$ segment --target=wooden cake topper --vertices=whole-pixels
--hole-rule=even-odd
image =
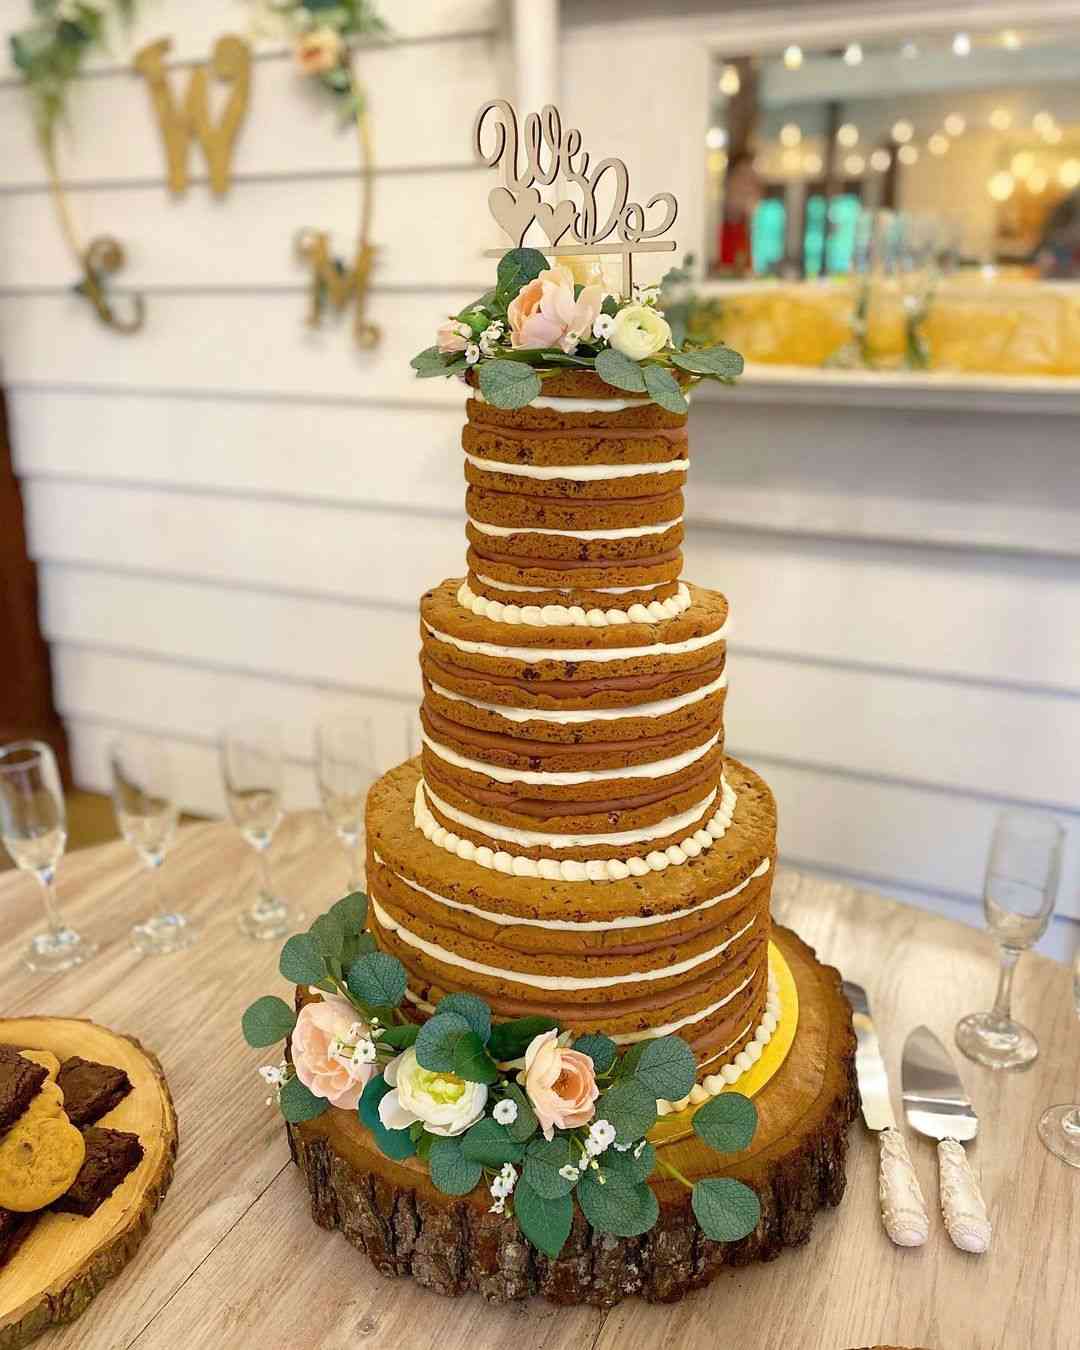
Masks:
[[[480,108],[474,126],[474,148],[479,159],[489,167],[501,166],[504,183],[489,192],[489,206],[493,217],[511,241],[511,247],[522,247],[534,223],[548,240],[540,250],[563,255],[609,254],[623,256],[622,291],[631,296],[633,255],[640,252],[672,252],[677,242],[660,238],[674,225],[679,205],[671,192],[656,193],[643,205],[629,199],[629,177],[624,161],[607,156],[590,169],[590,155],[583,150],[580,130],[572,128],[563,131],[560,114],[552,104],[526,117],[521,138],[514,108],[507,100],[495,99]],[[534,184],[553,185],[560,179],[580,190],[581,204],[565,198],[553,206],[543,200]],[[647,216],[655,206],[664,209],[663,220],[647,229]],[[486,124],[490,124],[494,142],[489,150],[484,148]],[[508,249],[488,250],[485,256],[502,256]],[[560,243],[570,231],[576,243]],[[601,195],[609,199],[603,208],[597,198]],[[603,244],[615,232],[618,241]],[[521,165],[522,138],[524,161]]]

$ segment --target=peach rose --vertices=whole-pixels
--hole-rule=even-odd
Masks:
[[[462,321],[450,318],[437,329],[436,344],[440,353],[449,354],[464,352],[468,343],[472,340],[472,329]]]
[[[346,1000],[330,996],[305,1005],[300,1011],[291,1038],[291,1054],[297,1077],[315,1096],[327,1099],[331,1105],[349,1110],[355,1109],[365,1086],[376,1071],[373,1048],[369,1060],[365,1056],[370,1042],[369,1029]]]
[[[517,348],[559,348],[565,352],[572,352],[581,338],[590,333],[595,319],[600,314],[605,290],[599,285],[589,285],[575,298],[573,276],[567,267],[557,266],[542,272],[523,287],[508,307],[507,315],[512,345]]]
[[[526,1050],[524,1074],[521,1079],[546,1139],[551,1140],[555,1128],[575,1129],[592,1121],[599,1092],[592,1059],[584,1053],[559,1047],[557,1030],[552,1029],[534,1038]]]
[[[295,57],[298,68],[304,74],[310,75],[321,74],[331,70],[339,64],[342,48],[342,41],[339,35],[334,29],[324,26],[312,30],[302,35],[298,40],[295,51]]]

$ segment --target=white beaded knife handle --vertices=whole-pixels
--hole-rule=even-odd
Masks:
[[[879,1192],[882,1220],[887,1234],[895,1244],[906,1247],[922,1246],[926,1241],[929,1231],[929,1221],[925,1201],[903,1135],[893,1127],[879,1132],[880,1155]]]
[[[938,1142],[940,1201],[947,1232],[955,1246],[965,1252],[980,1254],[989,1250],[992,1228],[978,1182],[962,1144],[946,1139]]]

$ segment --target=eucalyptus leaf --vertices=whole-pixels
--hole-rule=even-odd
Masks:
[[[436,1007],[436,1012],[454,1012],[463,1017],[482,1042],[486,1044],[491,1034],[491,1012],[486,1003],[477,996],[466,993],[452,993],[445,996]]]
[[[296,1021],[296,1015],[293,1009],[279,997],[267,995],[260,998],[248,1007],[242,1016],[242,1029],[245,1040],[252,1047],[264,1047],[279,1042],[291,1033]]]
[[[520,1058],[535,1037],[557,1027],[558,1023],[554,1019],[538,1016],[530,1016],[506,1022],[497,1023],[493,1026],[488,1046],[489,1053],[499,1062],[506,1062]]]
[[[359,934],[364,928],[367,916],[368,900],[365,892],[357,891],[345,896],[334,904],[329,912],[338,915],[347,934]]]
[[[514,1141],[506,1127],[489,1117],[484,1117],[473,1126],[461,1137],[463,1151],[466,1158],[483,1166],[497,1169],[506,1163],[519,1164],[523,1158],[525,1150],[522,1144]]]
[[[656,1151],[652,1144],[646,1142],[624,1152],[611,1148],[604,1153],[602,1165],[606,1171],[614,1173],[626,1184],[638,1184],[648,1179],[656,1165]]]
[[[613,348],[606,348],[599,352],[595,361],[596,373],[608,384],[619,389],[632,392],[645,392],[647,387],[645,375],[641,366],[622,353]]]
[[[453,1056],[453,1073],[467,1081],[489,1085],[497,1081],[499,1073],[496,1063],[487,1052],[482,1041],[475,1031],[469,1029],[455,1042]]]
[[[454,1073],[454,1054],[458,1043],[466,1034],[472,1034],[468,1022],[457,1013],[437,1013],[422,1025],[415,1043],[415,1048],[418,1062],[424,1068],[434,1072]]]
[[[524,363],[494,359],[480,362],[477,368],[480,389],[487,401],[494,406],[506,410],[524,407],[541,393],[541,381],[533,369]]]
[[[327,1099],[316,1096],[294,1075],[289,1078],[281,1089],[280,1098],[280,1108],[285,1119],[292,1124],[310,1120],[324,1113],[329,1105]]]
[[[534,279],[550,266],[546,256],[538,250],[530,248],[516,248],[509,251],[503,255],[498,264],[496,296],[505,305],[515,298],[522,287]]]
[[[666,410],[676,413],[684,413],[688,411],[689,405],[676,379],[665,367],[658,365],[645,365],[644,370],[644,380],[646,389],[653,400]]]
[[[538,1195],[550,1199],[570,1194],[576,1183],[576,1178],[569,1178],[561,1175],[560,1169],[569,1166],[575,1167],[581,1151],[573,1152],[569,1138],[556,1135],[551,1141],[537,1140],[529,1144],[525,1156],[522,1177]]]
[[[369,1080],[365,1086],[358,1104],[358,1114],[361,1121],[368,1129],[373,1131],[382,1127],[378,1112],[378,1106],[383,1096],[393,1090],[380,1073]]]
[[[328,974],[326,963],[312,935],[307,933],[291,936],[284,945],[279,960],[279,972],[286,979],[300,985],[314,985],[325,979]]]
[[[749,1098],[737,1093],[723,1092],[697,1109],[692,1120],[694,1132],[707,1144],[721,1153],[734,1153],[744,1150],[752,1141],[757,1125],[757,1112],[753,1102]]]
[[[723,346],[671,354],[672,363],[687,372],[722,379],[733,379],[742,374],[744,367],[744,359],[738,352]]]
[[[340,964],[341,954],[345,936],[344,922],[340,914],[331,909],[313,921],[309,931],[328,968],[332,969]]]
[[[407,1022],[397,1025],[385,1027],[379,1039],[379,1044],[387,1045],[395,1049],[402,1050],[414,1045],[421,1027],[417,1024]]]
[[[604,1035],[590,1033],[577,1038],[572,1045],[575,1050],[588,1055],[592,1060],[596,1074],[606,1073],[614,1064],[617,1053],[616,1043]]]
[[[360,957],[350,965],[346,974],[346,984],[351,994],[362,1002],[374,1007],[397,1007],[404,997],[406,986],[406,973],[400,961],[384,952],[376,951]]]
[[[532,1245],[551,1258],[558,1257],[569,1236],[573,1220],[573,1203],[569,1194],[550,1198],[541,1197],[523,1178],[517,1184],[513,1196],[514,1213],[523,1234]]]
[[[659,1208],[654,1194],[649,1186],[643,1183],[629,1185],[612,1171],[606,1171],[602,1165],[599,1173],[590,1169],[583,1176],[577,1190],[577,1199],[584,1215],[595,1230],[623,1237],[639,1236],[654,1227],[659,1216]]]
[[[656,1097],[634,1078],[622,1078],[601,1094],[596,1106],[597,1118],[607,1119],[616,1129],[616,1141],[623,1144],[635,1143],[647,1134],[656,1121]]]
[[[691,1200],[693,1211],[702,1230],[712,1240],[725,1243],[737,1241],[754,1232],[760,1220],[761,1212],[759,1197],[751,1188],[733,1178],[709,1178],[697,1182],[693,1188]]]
[[[635,1079],[655,1097],[676,1101],[686,1096],[693,1088],[696,1076],[696,1059],[688,1044],[678,1036],[665,1036],[641,1042],[642,1049],[635,1066]]]
[[[463,1195],[472,1191],[482,1179],[483,1169],[480,1163],[466,1156],[461,1139],[457,1137],[441,1137],[434,1140],[428,1153],[428,1163],[433,1184],[442,1192],[449,1195]]]

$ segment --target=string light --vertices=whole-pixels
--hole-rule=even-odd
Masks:
[[[783,63],[788,70],[798,70],[803,65],[803,52],[800,46],[793,44],[787,47],[783,54]]]
[[[909,142],[912,138],[914,134],[914,127],[912,123],[905,119],[900,119],[892,126],[892,137],[895,142],[902,144]]]
[[[816,153],[812,152],[804,155],[803,160],[803,169],[806,174],[812,176],[816,176],[821,173],[824,167],[822,157]]]
[[[863,61],[863,49],[860,43],[853,42],[848,44],[843,53],[843,60],[849,66],[857,66]]]
[[[1000,171],[992,176],[988,181],[987,188],[992,199],[998,202],[1004,202],[1012,196],[1016,185],[1012,174],[1006,171]]]
[[[852,123],[844,123],[838,129],[836,133],[836,138],[838,142],[842,147],[850,149],[858,143],[860,134],[857,126]]]
[[[856,154],[852,154],[845,157],[843,164],[845,172],[851,177],[858,177],[864,172],[866,165],[865,159],[860,155]]]
[[[1032,120],[1032,125],[1034,130],[1041,135],[1045,135],[1046,131],[1051,129],[1056,125],[1054,115],[1047,110],[1041,110],[1035,114]]]
[[[972,46],[971,39],[968,33],[964,32],[959,32],[953,37],[952,50],[955,55],[959,57],[966,57],[971,54]]]
[[[1071,190],[1080,185],[1080,159],[1068,158],[1061,165],[1058,171],[1058,180],[1062,187]]]
[[[910,166],[915,164],[920,156],[918,150],[915,146],[908,144],[903,144],[897,152],[897,157],[900,163],[906,166]]]
[[[787,123],[780,129],[779,138],[782,145],[787,148],[795,148],[801,143],[802,137],[801,127],[794,123]]]
[[[955,139],[962,135],[966,129],[966,121],[964,117],[957,113],[951,113],[945,117],[943,124],[945,132],[951,137]]]
[[[889,151],[883,148],[878,148],[873,151],[870,157],[870,167],[877,172],[886,172],[889,168],[891,164],[891,155]]]
[[[1026,187],[1033,195],[1038,195],[1045,191],[1049,182],[1049,177],[1045,170],[1039,168],[1035,168],[1026,179]]]
[[[1062,141],[1064,133],[1060,125],[1056,123],[1046,128],[1042,135],[1047,144],[1056,145]]]
[[[944,134],[940,132],[936,132],[929,137],[927,147],[931,154],[938,156],[943,156],[948,152],[950,145],[949,138]]]
[[[993,129],[1003,132],[1008,130],[1012,124],[1012,115],[1006,108],[998,107],[992,110],[989,117],[990,124]]]
[[[1020,35],[1014,30],[1007,29],[1002,32],[1001,37],[1002,45],[1007,49],[1013,51],[1018,50],[1021,45]]]
[[[1010,168],[1013,175],[1017,178],[1025,179],[1030,175],[1035,167],[1035,156],[1029,151],[1020,151],[1012,157]]]
[[[721,149],[725,147],[727,143],[727,133],[725,129],[717,126],[713,126],[708,129],[706,136],[706,145],[708,149],[713,150]]]
[[[723,68],[718,84],[719,91],[727,97],[734,97],[741,91],[741,78],[737,67],[731,64],[727,64]]]

